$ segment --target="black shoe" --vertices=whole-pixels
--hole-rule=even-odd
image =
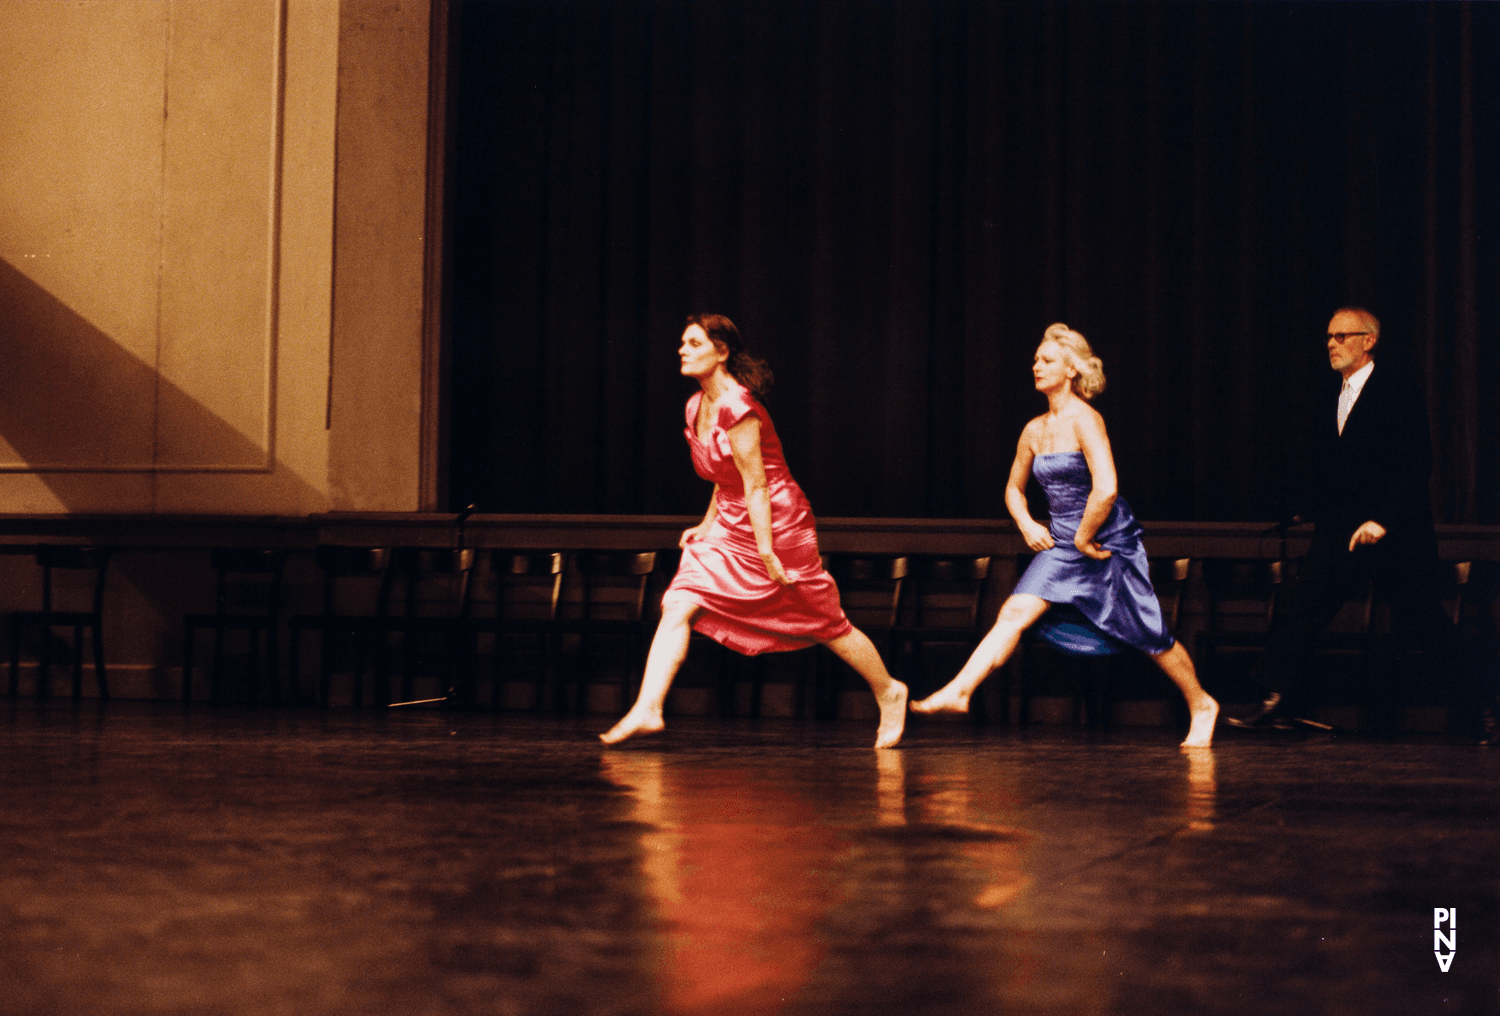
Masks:
[[[1243,718],[1228,718],[1225,722],[1229,725],[1243,729],[1261,729],[1288,730],[1295,729],[1295,720],[1284,707],[1282,697],[1277,693],[1271,692],[1257,711]]]

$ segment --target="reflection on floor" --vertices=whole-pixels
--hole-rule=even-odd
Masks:
[[[1500,754],[1444,741],[1222,736],[1217,748],[1180,751],[1168,730],[1122,731],[1103,739],[1068,730],[1022,732],[942,722],[914,723],[903,750],[874,752],[867,723],[677,721],[660,737],[605,751],[592,737],[608,721],[412,712],[187,711],[122,702],[103,709],[23,702],[0,707],[7,747],[0,787],[1,1010],[5,1013],[676,1014],[1494,1013],[1500,1010]],[[1434,908],[1457,909],[1457,949],[1445,973],[1434,953]]]

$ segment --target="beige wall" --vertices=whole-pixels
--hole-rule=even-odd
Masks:
[[[163,0],[4,0],[5,30],[0,37],[0,512],[299,513],[330,509],[413,510],[418,498],[429,3],[245,0],[186,3]]]

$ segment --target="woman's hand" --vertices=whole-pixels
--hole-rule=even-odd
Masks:
[[[769,577],[778,584],[785,586],[789,585],[793,582],[784,569],[777,555],[773,552],[767,552],[760,555],[767,569]]]
[[[1054,548],[1055,543],[1048,528],[1033,521],[1021,523],[1021,533],[1024,541],[1030,550],[1038,552]]]
[[[1075,540],[1075,548],[1081,553],[1090,558],[1097,560],[1106,560],[1112,556],[1112,552],[1104,548],[1098,543],[1094,541],[1083,541]]]

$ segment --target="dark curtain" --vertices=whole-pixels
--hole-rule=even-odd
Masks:
[[[1441,521],[1497,520],[1496,325],[1500,299],[1500,69],[1500,7],[1462,4],[710,3],[466,2],[455,7],[452,341],[452,502],[504,513],[701,513],[710,489],[691,473],[681,411],[693,384],[678,375],[675,351],[687,312],[726,312],[778,374],[768,404],[797,478],[824,516],[996,517],[1019,430],[1046,405],[1031,388],[1030,359],[1046,325],[1061,320],[1088,335],[1105,364],[1109,388],[1095,403],[1107,419],[1125,496],[1145,519],[1272,520],[1307,461],[1309,428],[1328,425],[1337,392],[1322,335],[1336,306],[1361,303],[1383,318],[1381,369],[1411,371],[1424,382],[1434,428],[1434,503]]]

